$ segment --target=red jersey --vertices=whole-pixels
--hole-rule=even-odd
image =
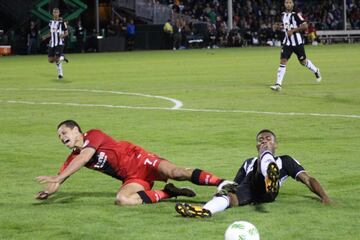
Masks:
[[[88,168],[99,171],[123,181],[127,179],[137,178],[148,175],[145,171],[148,171],[149,167],[156,169],[161,160],[155,155],[147,152],[140,147],[127,141],[116,141],[111,137],[99,130],[93,129],[83,134],[84,140],[83,148],[92,147],[96,152],[85,166]],[[81,151],[73,150],[61,168],[60,173],[66,169],[66,168]],[[159,177],[152,177],[148,180],[155,180]],[[140,173],[142,169],[144,169],[144,173]]]

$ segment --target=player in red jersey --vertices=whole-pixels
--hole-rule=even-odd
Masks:
[[[218,186],[223,180],[209,173],[199,169],[191,169],[179,167],[167,160],[146,151],[142,148],[136,145],[126,141],[116,141],[106,134],[99,130],[92,129],[83,134],[80,127],[74,120],[67,120],[62,122],[58,125],[57,132],[60,139],[63,144],[72,150],[72,151],[56,176],[39,176],[36,178],[39,183],[48,183],[45,190],[40,192],[36,195],[36,199],[43,200],[56,192],[65,180],[84,166],[88,168],[102,172],[115,178],[120,180],[124,183],[117,192],[115,203],[121,205],[136,205],[146,203],[154,203],[167,198],[181,196],[193,197],[197,194],[189,188],[178,188],[170,183],[165,185],[164,190],[151,190],[155,181],[166,181],[169,179],[180,181],[186,180],[198,185],[205,185]]]

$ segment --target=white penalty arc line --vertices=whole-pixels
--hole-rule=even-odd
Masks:
[[[72,103],[50,102],[39,102],[29,101],[7,100],[0,100],[0,102],[12,104],[18,104],[41,105],[60,105],[65,106],[88,107],[98,107],[109,108],[130,109],[153,110],[166,110],[177,111],[198,112],[221,113],[236,113],[253,114],[268,115],[291,116],[304,116],[323,117],[346,118],[351,118],[360,119],[360,115],[332,114],[334,113],[312,113],[290,112],[271,112],[261,111],[239,110],[232,110],[210,109],[200,109],[178,108],[172,108],[150,107],[124,106],[119,105],[97,104],[86,104]]]
[[[128,95],[144,97],[151,98],[155,98],[164,100],[172,102],[174,106],[168,109],[178,109],[182,107],[183,103],[179,100],[167,97],[155,95],[146,94],[116,91],[97,90],[83,89],[68,89],[46,88],[30,88],[26,89],[10,88],[7,88],[2,90],[15,91],[58,91],[77,92],[81,92],[102,93],[107,93],[123,95]],[[102,105],[92,104],[87,104],[79,105],[76,103],[50,103],[42,102],[44,103],[39,103],[37,104],[46,105],[59,105],[63,104],[64,105],[83,106],[87,106],[92,107],[90,106],[106,107],[106,106],[110,107],[114,107],[127,108],[127,106]],[[28,104],[36,104],[31,102],[26,101],[19,101],[19,103]],[[136,107],[129,107],[132,108],[138,108]]]

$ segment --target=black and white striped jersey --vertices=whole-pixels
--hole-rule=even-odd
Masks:
[[[67,31],[67,26],[65,22],[61,19],[58,20],[50,20],[49,24],[50,32],[50,37],[49,47],[55,47],[59,45],[64,45],[64,39],[59,36]]]
[[[300,12],[283,12],[282,15],[282,21],[284,29],[285,35],[282,43],[283,45],[292,46],[297,46],[303,44],[304,44],[303,34],[301,32],[297,32],[291,35],[293,36],[289,37],[286,31],[299,27],[302,23],[306,22],[305,21]]]
[[[305,171],[298,161],[290,156],[286,155],[281,155],[283,156],[279,156],[275,157],[275,160],[278,167],[280,171],[280,178],[279,183],[280,181],[280,187],[282,184],[287,178],[289,176],[297,180],[297,178],[298,174]],[[242,165],[238,171],[236,177],[234,178],[234,182],[241,184],[244,179],[246,182],[246,176],[255,172],[257,168],[257,157],[253,158],[247,159]]]

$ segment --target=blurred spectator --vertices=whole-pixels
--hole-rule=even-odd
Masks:
[[[107,36],[112,37],[116,36],[120,36],[121,32],[123,31],[124,27],[120,21],[120,19],[119,18],[115,18],[115,20],[111,20],[109,25],[107,27]]]
[[[236,24],[234,28],[230,30],[228,37],[228,46],[231,47],[238,47],[242,46],[242,38],[238,26],[237,28]]]
[[[163,28],[165,43],[165,48],[167,49],[171,49],[173,41],[173,27],[171,23],[171,22],[170,18],[164,25]]]
[[[126,36],[127,50],[134,50],[135,44],[135,38],[136,30],[135,25],[133,20],[131,19],[127,25],[126,30]]]
[[[97,52],[97,33],[96,29],[93,29],[91,34],[88,38],[86,44],[86,51],[91,52]]]
[[[206,44],[208,48],[217,48],[216,41],[216,29],[215,24],[209,23],[208,22],[207,28],[208,32],[207,30],[206,43]]]
[[[350,24],[352,29],[360,29],[360,1],[356,1],[358,2],[353,4],[352,5],[349,11],[348,9],[348,13]]]
[[[317,45],[312,43],[317,42],[317,38],[316,31],[315,27],[313,23],[310,23],[308,27],[307,34],[307,38],[308,42],[314,44],[312,45]]]
[[[76,51],[80,52],[84,52],[84,34],[85,30],[82,25],[81,19],[78,19],[75,27],[76,45]]]
[[[38,35],[38,31],[36,25],[34,21],[31,21],[30,24],[29,29],[27,35],[27,54],[37,54],[37,47]]]
[[[182,39],[183,23],[181,19],[177,19],[175,23],[173,37],[173,50],[179,49],[181,45],[182,41]]]

